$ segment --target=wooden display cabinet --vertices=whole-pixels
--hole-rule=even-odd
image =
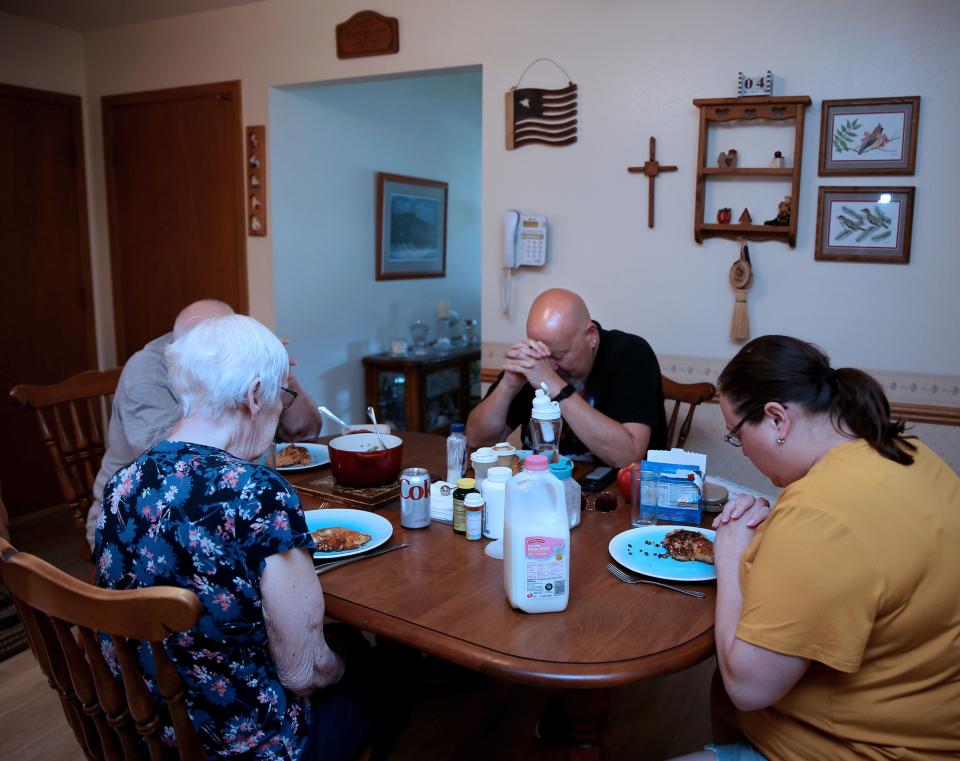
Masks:
[[[734,239],[743,238],[751,240],[780,240],[795,248],[797,227],[805,109],[811,104],[810,96],[775,97],[758,96],[739,98],[693,99],[693,104],[699,108],[700,119],[697,167],[694,237],[697,243],[702,243],[705,238],[718,237]],[[770,226],[761,224],[709,223],[704,220],[706,182],[713,177],[772,178],[790,181],[792,202],[790,224],[783,226]],[[708,165],[707,149],[709,128],[712,123],[739,121],[783,121],[794,119],[794,135],[793,166],[783,168],[761,167],[740,167],[724,168]]]
[[[434,353],[424,356],[408,354],[400,356],[384,353],[363,357],[366,403],[377,411],[378,420],[391,423],[398,430],[434,433],[446,433],[451,422],[465,422],[467,416],[480,397],[480,349],[475,347],[453,349],[446,354]]]

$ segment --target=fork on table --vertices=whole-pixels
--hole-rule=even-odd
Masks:
[[[608,563],[607,568],[614,576],[625,583],[632,584],[647,584],[662,587],[694,597],[701,598],[705,598],[705,593],[695,590],[690,590],[641,577],[620,568],[612,563]]]

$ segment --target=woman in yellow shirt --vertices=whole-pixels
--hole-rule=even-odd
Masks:
[[[718,590],[715,631],[718,661],[725,689],[738,711],[739,724],[749,743],[719,746],[683,758],[708,761],[903,759],[957,759],[960,752],[960,477],[918,439],[905,436],[902,422],[891,422],[888,402],[878,382],[854,368],[831,369],[828,358],[813,345],[786,336],[764,336],[745,345],[719,376],[720,405],[728,430],[725,440],[742,451],[776,485],[785,487],[772,512],[764,502],[742,501],[720,515],[715,548]]]

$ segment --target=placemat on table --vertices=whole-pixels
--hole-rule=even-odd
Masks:
[[[297,489],[309,495],[333,502],[329,507],[342,506],[373,510],[399,498],[399,480],[385,486],[367,487],[346,487],[337,483],[332,474],[328,472],[308,482],[297,485]]]

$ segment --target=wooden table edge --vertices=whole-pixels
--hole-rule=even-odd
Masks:
[[[424,651],[430,654],[499,679],[537,686],[568,689],[596,689],[618,687],[683,670],[712,656],[715,651],[713,626],[686,642],[654,654],[624,661],[596,663],[559,663],[516,657],[462,640],[438,634],[429,629],[341,598],[325,591],[326,615],[351,626]],[[597,673],[599,667],[603,668],[603,673]]]

